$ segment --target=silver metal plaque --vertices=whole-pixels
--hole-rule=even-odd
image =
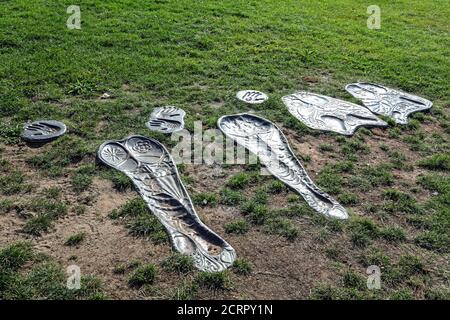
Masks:
[[[354,83],[346,86],[346,90],[356,98],[361,100],[365,106],[375,113],[393,118],[398,124],[408,124],[408,116],[412,113],[429,109],[432,107],[433,103],[426,99],[397,90],[388,88],[379,84],[365,83]]]
[[[331,197],[319,189],[312,181],[299,161],[295,156],[290,147],[285,136],[277,126],[271,122],[263,118],[249,114],[238,114],[234,115],[224,116],[218,120],[218,126],[226,135],[258,156],[269,172],[299,193],[314,210],[326,216],[341,219],[347,219],[348,215],[347,211]]]
[[[181,181],[176,165],[165,147],[155,140],[142,136],[131,136],[123,140],[108,141],[101,145],[98,151],[98,156],[103,162],[127,175],[132,181],[152,212],[166,228],[170,236],[173,247],[179,252],[193,257],[196,267],[202,271],[215,272],[221,271],[231,266],[236,258],[235,250],[224,240],[201,222],[195,210],[192,202],[186,190]]]
[[[297,93],[281,98],[291,114],[300,121],[309,127],[313,129],[337,132],[344,135],[353,135],[356,130],[361,126],[370,127],[376,126],[381,127],[387,126],[387,123],[381,120],[366,108],[362,106],[326,96],[302,91]]]
[[[150,130],[155,131],[166,133],[171,133],[182,130],[184,127],[184,118],[186,114],[184,110],[173,106],[168,106],[164,107],[161,107],[154,109],[151,115],[149,120],[146,125]]]

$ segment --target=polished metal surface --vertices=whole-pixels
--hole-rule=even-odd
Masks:
[[[369,83],[354,83],[346,86],[346,90],[356,98],[361,100],[365,106],[375,113],[393,118],[398,124],[408,124],[408,116],[412,113],[429,109],[432,107],[433,103],[429,100],[380,85]]]
[[[309,127],[313,129],[337,132],[344,135],[353,135],[356,130],[361,126],[368,127],[383,127],[388,125],[376,116],[365,107],[330,97],[302,91],[297,93],[281,98],[291,114],[300,121]]]
[[[155,131],[166,133],[171,133],[182,130],[184,127],[184,118],[186,114],[184,110],[173,106],[168,106],[164,107],[161,107],[154,109],[151,115],[149,120],[146,125],[150,130]]]
[[[264,93],[259,91],[253,90],[242,90],[244,91],[240,91],[236,94],[236,98],[246,103],[251,104],[261,104],[268,100],[268,96]]]
[[[330,196],[319,189],[310,178],[301,164],[292,151],[285,136],[277,126],[266,119],[249,114],[238,114],[234,115],[224,116],[218,120],[218,126],[226,135],[258,156],[269,172],[298,192],[314,210],[326,216],[341,219],[347,219],[348,215],[345,209]]]
[[[38,143],[47,142],[55,139],[61,136],[65,133],[67,129],[65,124],[61,122],[52,120],[41,120],[30,123],[28,123],[24,126],[24,130],[22,134],[22,139],[28,142],[33,142]]]
[[[169,153],[164,146],[155,140],[142,136],[131,136],[123,140],[109,141],[101,145],[98,151],[98,156],[101,161],[127,175],[132,181],[152,212],[167,229],[174,247],[179,252],[193,257],[196,267],[201,270],[211,272],[221,271],[232,265],[236,256],[234,249],[220,237],[201,222],[196,212],[189,196],[181,181],[177,168]]]

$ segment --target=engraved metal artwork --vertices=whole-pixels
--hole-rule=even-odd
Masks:
[[[240,91],[236,94],[236,98],[246,103],[251,104],[261,104],[268,100],[268,96],[264,93],[259,91],[253,90],[242,90],[244,91]]]
[[[184,110],[173,106],[168,106],[164,107],[161,107],[154,109],[150,116],[150,118],[146,125],[150,130],[155,131],[166,133],[171,133],[179,131],[184,128],[184,118],[186,114]]]
[[[135,135],[122,140],[108,141],[101,145],[98,151],[98,156],[101,161],[127,175],[133,182],[138,191],[150,209],[164,226],[168,232],[173,246],[179,252],[193,257],[195,266],[202,271],[215,272],[221,271],[231,266],[236,258],[235,250],[224,240],[202,223],[185,188],[182,183],[176,166],[167,149],[157,141],[143,136]]]
[[[388,124],[376,116],[369,110],[363,106],[326,96],[302,91],[294,94],[283,97],[282,100],[292,115],[307,126],[313,129],[337,132],[344,135],[353,135],[356,130],[361,126],[368,127],[384,127]]]
[[[398,124],[408,124],[408,116],[412,113],[429,109],[432,107],[433,103],[426,99],[397,90],[386,87],[378,84],[366,83],[354,83],[347,85],[345,89],[356,98],[361,100],[366,107],[376,114],[383,115],[393,118]]]
[[[251,152],[257,155],[262,163],[270,173],[288,185],[300,194],[314,210],[326,216],[341,219],[347,219],[348,215],[347,211],[331,197],[319,189],[310,178],[301,164],[292,151],[286,138],[279,128],[271,122],[263,118],[249,114],[239,114],[235,115],[224,116],[219,119],[218,125],[224,134],[246,148]]]
[[[57,138],[61,136],[66,133],[67,129],[65,124],[61,122],[52,120],[41,120],[28,123],[24,126],[24,130],[21,135],[22,139],[28,142],[41,143],[48,142]]]

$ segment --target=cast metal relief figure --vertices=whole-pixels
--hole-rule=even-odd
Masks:
[[[301,91],[297,93],[281,98],[291,114],[300,121],[309,127],[313,129],[337,132],[344,135],[353,135],[356,130],[361,126],[368,127],[384,127],[388,124],[377,117],[365,107],[337,99],[321,95]]]
[[[397,90],[388,88],[381,85],[369,83],[354,83],[346,86],[346,90],[356,98],[361,100],[366,107],[376,114],[383,115],[393,118],[398,124],[408,124],[408,116],[412,113],[429,109],[432,107],[433,103],[426,99]]]
[[[31,123],[28,123],[24,126],[24,130],[21,136],[23,140],[28,141],[26,142],[41,143],[48,142],[57,138],[61,136],[66,133],[67,129],[65,124],[61,122],[53,120],[41,120],[39,121],[35,121]]]
[[[167,230],[174,248],[179,252],[193,257],[196,267],[201,270],[211,272],[221,271],[232,265],[236,257],[235,250],[225,241],[201,222],[195,210],[192,202],[180,178],[175,164],[169,153],[164,146],[155,140],[141,136],[131,136],[123,140],[109,141],[102,144],[98,151],[98,156],[103,162],[127,175],[132,181],[150,209],[164,226]]]
[[[320,190],[312,181],[299,161],[293,153],[284,135],[276,125],[266,119],[249,114],[239,114],[235,115],[224,116],[218,120],[218,126],[226,135],[258,156],[262,164],[266,166],[267,170],[276,177],[298,192],[314,210],[326,216],[341,219],[348,219],[348,214],[343,207],[327,194]]]
[[[236,94],[236,98],[246,103],[251,104],[261,104],[268,100],[268,96],[264,93],[259,91],[253,90],[242,90],[244,91],[240,91]]]
[[[179,131],[184,128],[184,118],[186,114],[184,110],[173,106],[168,106],[164,107],[161,107],[154,109],[151,115],[149,120],[146,125],[150,130],[155,131],[166,133],[171,133]]]

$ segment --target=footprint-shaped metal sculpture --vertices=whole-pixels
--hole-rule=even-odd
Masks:
[[[309,127],[313,129],[337,132],[344,135],[353,135],[356,130],[361,126],[370,127],[376,126],[381,127],[387,126],[387,123],[381,120],[366,108],[362,106],[326,96],[302,91],[281,98],[291,114],[300,121]]]
[[[157,141],[143,136],[131,136],[123,140],[109,141],[101,145],[98,151],[98,156],[103,162],[127,175],[132,181],[152,212],[166,228],[175,249],[179,252],[193,257],[196,267],[202,271],[215,272],[221,271],[232,265],[236,257],[235,250],[225,241],[201,222],[195,210],[192,202],[185,188],[182,183],[176,166],[167,149]]]
[[[285,136],[277,126],[271,122],[263,118],[249,114],[239,114],[220,117],[218,122],[218,126],[226,135],[258,156],[262,164],[266,166],[267,170],[276,177],[298,192],[314,210],[326,216],[341,219],[348,219],[348,214],[344,208],[331,197],[319,189],[310,178],[301,164],[292,151]]]
[[[184,128],[184,118],[186,114],[184,110],[173,106],[168,106],[164,107],[155,108],[150,116],[150,120],[146,124],[149,129],[155,131],[166,133],[171,133],[179,131]]]
[[[345,86],[347,91],[356,98],[361,100],[365,106],[371,110],[374,113],[387,116],[392,118],[399,124],[408,124],[408,116],[412,113],[429,109],[432,107],[433,103],[426,99],[397,90],[385,87],[381,85],[369,83],[355,83]]]
[[[236,98],[246,103],[251,104],[261,104],[268,100],[268,96],[264,93],[259,91],[253,90],[242,90],[244,91],[240,91],[236,94]]]
[[[42,120],[28,123],[24,126],[24,130],[21,136],[23,140],[33,143],[43,143],[48,142],[57,138],[63,135],[67,130],[66,125],[61,122],[53,120]]]

